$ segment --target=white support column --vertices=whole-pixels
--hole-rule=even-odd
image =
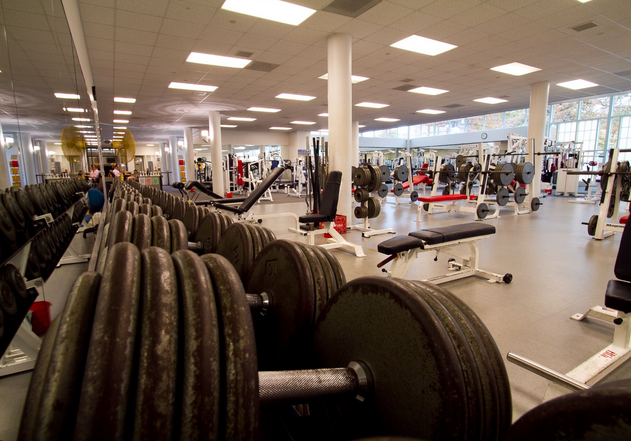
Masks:
[[[309,132],[299,131],[288,133],[289,145],[288,154],[288,158],[283,158],[293,161],[299,156],[297,151],[307,149],[306,145],[308,141],[309,136]]]
[[[3,132],[1,125],[0,126],[0,189],[8,188],[12,185],[10,172],[9,163],[7,159],[5,145],[5,140]]]
[[[169,170],[167,158],[167,154],[165,148],[167,143],[161,142],[159,143],[160,161],[160,166],[161,172],[166,173],[162,175],[163,181],[163,185],[167,185],[167,182],[171,182],[168,174],[166,174]],[[157,162],[156,165],[157,168]]]
[[[24,162],[25,170],[26,184],[37,184],[35,163],[34,152],[30,133],[21,133],[19,137],[20,148],[22,159]]]
[[[196,180],[195,171],[195,167],[194,148],[192,128],[187,126],[184,130],[185,156],[186,172],[187,180]]]
[[[359,164],[359,121],[352,121],[352,152],[351,161],[352,159],[351,166],[358,166]]]
[[[177,137],[171,136],[169,139],[169,147],[170,151],[169,160],[169,165],[171,173],[171,185],[175,182],[180,182],[179,169],[178,158],[177,160],[178,154]]]
[[[550,86],[549,82],[541,82],[531,85],[531,89],[528,130],[527,136],[529,143],[529,154],[532,147],[531,140],[534,139],[535,147],[535,152],[539,152],[543,151],[543,147],[545,135],[546,115],[548,106],[549,90]],[[541,172],[543,167],[543,156],[534,156],[535,175],[533,181],[533,189],[531,197],[540,197]]]
[[[46,174],[50,174],[50,164],[48,156],[47,145],[48,144],[44,141],[40,141],[39,143],[40,147],[40,151],[39,152],[42,163],[43,173]]]
[[[222,163],[222,150],[221,121],[220,113],[216,111],[209,112],[209,139],[211,147],[211,159],[213,174],[213,178],[212,183],[214,192],[222,196],[224,196],[226,192],[223,176]]]
[[[330,171],[337,170],[342,171],[342,182],[340,190],[337,213],[346,216],[347,225],[352,224],[351,168],[354,163],[351,157],[354,152],[352,142],[351,124],[352,116],[352,89],[351,76],[352,54],[352,37],[347,34],[333,34],[327,38],[328,62],[328,112]]]

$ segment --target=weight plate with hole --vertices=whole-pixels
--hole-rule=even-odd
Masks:
[[[354,439],[376,433],[386,433],[393,436],[404,435],[427,439],[465,439],[467,422],[464,380],[457,354],[442,323],[426,302],[405,285],[392,278],[364,277],[353,280],[340,289],[329,302],[317,321],[313,339],[313,356],[316,368],[347,366],[350,361],[360,361],[367,365],[373,378],[373,396],[380,398],[366,401],[330,398],[322,400],[333,432],[347,439]],[[318,408],[314,404],[311,414],[317,417]]]
[[[17,318],[18,308],[16,297],[10,285],[4,280],[0,279],[0,309],[3,311],[5,319],[12,319]]]
[[[134,433],[136,438],[161,439],[167,434],[172,434],[175,420],[178,363],[179,311],[177,278],[170,254],[161,248],[153,247],[145,250],[141,253],[142,284],[141,288],[140,335],[136,397],[134,416]]]
[[[183,222],[179,220],[175,219],[168,220],[170,231],[171,243],[170,247],[171,253],[172,253],[178,250],[184,250],[188,249],[188,234],[185,227]]]
[[[541,199],[534,197],[531,201],[531,210],[534,212],[538,211],[541,205],[543,205],[543,203],[539,200]]]
[[[353,176],[353,183],[358,186],[365,186],[369,184],[371,179],[371,173],[369,169],[362,166],[360,167],[356,167]]]
[[[171,249],[171,238],[170,227],[168,221],[163,217],[159,216],[155,216],[151,218],[152,228],[152,246],[155,246],[161,248],[170,253]]]
[[[383,198],[387,197],[388,191],[388,186],[385,184],[381,184],[378,189],[377,192],[378,196],[382,198]]]
[[[598,221],[598,215],[592,215],[590,218],[588,225],[587,231],[589,236],[594,236],[596,233]]]
[[[510,193],[508,189],[504,187],[501,187],[497,192],[496,201],[499,206],[506,206],[510,199]]]
[[[198,224],[198,214],[197,207],[192,204],[187,204],[185,213],[183,218],[183,222],[186,228],[188,237],[193,238],[197,232]]]
[[[179,420],[179,433],[175,438],[182,439],[219,439],[220,389],[220,357],[221,343],[219,339],[219,327],[214,290],[206,266],[200,257],[188,250],[178,250],[171,255],[174,263],[182,309],[181,316],[183,322],[179,329],[183,332],[183,347],[180,352],[181,360],[186,360],[181,369],[181,412]]]
[[[216,213],[211,213],[206,215],[200,224],[197,233],[195,237],[194,242],[203,244],[202,245],[203,254],[214,253],[221,237],[221,233],[217,224],[218,219]]]
[[[485,203],[481,203],[477,205],[476,210],[476,214],[479,219],[485,219],[488,214],[490,210],[489,209],[488,205]]]
[[[145,214],[141,213],[134,218],[134,223],[132,237],[132,243],[138,247],[141,252],[145,249],[150,247],[152,242],[152,227],[151,218]]]
[[[466,164],[467,164],[467,158],[463,155],[457,155],[456,160],[456,167],[459,169]]]
[[[428,212],[429,210],[429,203],[423,203],[423,205],[422,206],[424,211]]]
[[[130,212],[126,211],[120,211],[114,215],[111,224],[108,240],[108,245],[110,248],[115,244],[122,242],[131,242],[133,227],[133,218]]]
[[[252,239],[253,250],[252,251],[252,259],[254,260],[259,253],[262,249],[264,245],[260,234],[254,226],[247,223],[243,223],[249,231]]]
[[[307,260],[311,269],[312,277],[314,284],[313,288],[315,296],[314,309],[314,315],[311,324],[313,325],[319,314],[323,309],[327,301],[328,295],[328,285],[327,287],[324,271],[316,255],[311,246],[297,242],[295,242],[299,247],[301,249]],[[301,358],[299,354],[294,355],[296,363],[300,357]]]
[[[515,179],[521,184],[530,184],[534,177],[535,172],[534,165],[530,162],[518,163],[515,175]]]
[[[604,165],[602,169],[602,173],[600,183],[601,189],[603,193],[606,191],[607,186],[611,171],[611,159],[604,164]]]
[[[453,165],[449,163],[447,163],[442,166],[439,173],[439,182],[447,184],[456,180],[456,173],[455,169]]]
[[[470,175],[472,169],[474,168],[472,164],[466,164],[458,167],[457,180],[460,182],[466,182]]]
[[[374,197],[370,197],[367,201],[367,217],[370,218],[374,218],[378,217],[381,211],[381,204],[379,199]]]
[[[24,309],[27,305],[27,288],[23,277],[17,267],[11,264],[6,264],[0,268],[0,277],[6,281],[13,292],[19,309]]]
[[[380,168],[376,166],[369,163],[366,167],[369,169],[371,177],[367,189],[370,192],[377,190],[382,183],[381,173]]]
[[[329,261],[326,257],[324,253],[322,248],[318,246],[309,246],[314,252],[321,266],[324,273],[325,281],[327,289],[326,290],[326,303],[337,290],[338,286],[335,273]]]
[[[259,410],[258,365],[253,323],[245,292],[239,276],[230,262],[222,256],[215,254],[205,254],[202,258],[210,275],[218,313],[219,331],[222,352],[220,373],[221,395],[220,401],[221,406],[219,440],[243,440],[256,439],[258,434]]]
[[[80,275],[73,285],[59,320],[59,326],[50,358],[45,381],[41,392],[39,405],[35,422],[34,439],[72,439],[74,430],[84,372],[101,277],[97,272],[87,272]]]
[[[354,208],[354,216],[358,219],[362,219],[368,217],[368,208],[364,206],[358,206]]]
[[[143,204],[139,206],[139,214],[144,214],[149,216],[150,218],[152,215],[151,210],[152,212],[152,207],[148,204]]]
[[[400,183],[396,183],[393,187],[393,192],[396,197],[397,195],[397,197],[402,195],[404,191],[403,185]]]
[[[295,366],[294,355],[305,347],[313,324],[315,297],[313,276],[307,259],[296,243],[285,240],[277,240],[267,246],[259,255],[254,263],[251,275],[247,285],[247,292],[253,294],[267,293],[273,306],[264,317],[256,316],[254,322],[257,338],[257,351],[260,370],[287,368]]]
[[[221,237],[216,248],[216,253],[221,255],[231,262],[237,271],[242,281],[246,282],[252,269],[252,265],[254,260],[253,253],[254,246],[252,237],[248,228],[243,223],[234,223],[227,229]]]
[[[133,201],[129,201],[127,204],[126,210],[130,212],[133,215],[131,216],[135,216],[137,215],[139,211],[139,207],[137,203],[136,202],[132,200]]]
[[[408,179],[409,171],[406,165],[400,165],[394,169],[394,173],[393,174],[394,178],[398,181],[405,181]]]
[[[527,193],[526,195],[526,190],[522,187],[517,187],[514,194],[514,198],[516,203],[518,204],[522,204],[525,200]]]
[[[94,433],[105,439],[122,439],[125,433],[127,416],[132,395],[135,352],[134,348],[137,340],[137,326],[140,301],[141,270],[140,266],[140,252],[132,243],[117,243],[109,248],[105,269],[101,280],[84,375],[74,436],[74,440],[94,440]]]
[[[370,193],[367,189],[359,187],[355,189],[354,196],[355,201],[359,203],[365,202],[370,197]]]
[[[391,175],[390,168],[386,165],[380,165],[379,168],[381,172],[382,176],[382,182],[385,183],[390,180],[391,180]]]
[[[161,207],[156,205],[152,205],[151,208],[151,217],[158,216],[164,216],[164,213]]]
[[[419,196],[417,191],[413,190],[412,192],[411,190],[410,197],[411,201],[414,203],[418,202],[418,198]]]
[[[492,175],[494,182],[498,185],[506,186],[511,184],[515,176],[515,173],[510,163],[501,163],[496,166],[494,171]]]

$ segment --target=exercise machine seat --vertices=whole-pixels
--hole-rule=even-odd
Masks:
[[[485,235],[496,234],[495,226],[477,223],[466,223],[442,227],[432,228],[409,233],[410,236],[420,239],[427,245],[432,245]]]
[[[330,171],[322,196],[322,200],[320,209],[320,213],[311,214],[299,217],[299,222],[306,223],[333,222],[336,214],[342,177],[342,172],[338,171]]]
[[[185,184],[181,182],[173,182],[172,185],[172,187],[179,190],[183,190],[185,188]]]
[[[422,240],[415,237],[409,236],[396,236],[378,244],[378,252],[391,255],[410,250],[416,248],[422,248],[424,244]]]
[[[631,283],[625,281],[615,280],[610,280],[608,283],[605,298],[605,306],[625,313],[631,312]]]
[[[209,196],[214,199],[222,199],[222,196],[219,195],[213,192],[207,187],[198,181],[188,181],[185,186],[184,188],[188,191],[192,189],[196,189]]]

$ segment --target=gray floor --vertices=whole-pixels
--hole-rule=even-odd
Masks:
[[[572,314],[585,311],[594,305],[602,304],[607,281],[613,277],[613,267],[620,240],[619,235],[600,241],[592,240],[581,223],[597,212],[597,205],[568,204],[568,198],[550,196],[543,200],[544,204],[538,213],[519,216],[506,212],[498,219],[485,222],[497,227],[497,234],[481,242],[481,268],[502,274],[509,272],[515,277],[511,284],[489,284],[484,279],[470,278],[441,285],[459,296],[473,308],[489,329],[503,354],[512,351],[565,373],[612,342],[613,325],[593,321],[577,322],[569,319]],[[374,228],[394,228],[399,235],[426,227],[448,225],[472,221],[472,214],[459,213],[423,215],[420,225],[415,222],[416,206],[388,203],[382,209],[382,214],[372,222]],[[0,378],[0,440],[15,440],[30,373]],[[333,251],[341,263],[349,280],[364,276],[384,276],[375,265],[385,257],[376,251],[378,243],[392,236],[385,235],[362,239],[360,232],[355,230],[345,235],[348,240],[362,245],[367,256],[359,259],[344,251]],[[541,402],[548,382],[507,362],[512,388],[515,419]],[[68,279],[73,281],[81,267],[64,267],[46,285],[47,295],[53,298],[53,313],[61,309]],[[257,213],[266,214],[289,212],[304,214],[306,209],[304,199],[290,198],[282,194],[274,194],[275,203],[257,204],[254,209]],[[409,279],[422,279],[445,272],[446,257],[442,255],[436,263],[432,253],[423,253],[408,274]],[[272,229],[279,238],[301,241],[307,240],[286,230],[292,223],[287,216],[264,220],[263,225]]]

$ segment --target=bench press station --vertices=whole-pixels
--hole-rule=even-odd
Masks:
[[[502,275],[479,269],[478,265],[479,255],[478,241],[496,233],[495,226],[476,223],[466,223],[450,226],[433,228],[412,232],[407,236],[397,236],[378,244],[378,252],[391,255],[376,266],[392,277],[404,278],[418,254],[425,251],[436,251],[436,261],[440,252],[464,260],[460,264],[453,258],[449,259],[449,273],[423,280],[424,281],[439,284],[471,276],[476,276],[487,278],[490,283],[509,283],[513,280],[511,274]],[[469,255],[461,253],[452,249],[461,245],[468,245],[470,249]],[[392,261],[390,270],[381,267]]]

